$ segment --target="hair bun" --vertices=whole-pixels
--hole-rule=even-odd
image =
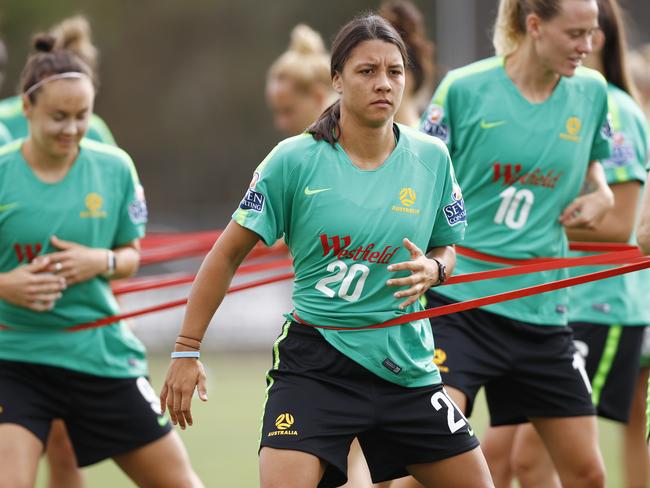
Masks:
[[[319,55],[327,53],[321,35],[305,24],[298,24],[292,30],[291,35],[290,50],[304,55]]]
[[[40,34],[34,37],[33,43],[33,47],[36,51],[43,52],[51,52],[53,49],[57,39],[53,36],[48,34]]]

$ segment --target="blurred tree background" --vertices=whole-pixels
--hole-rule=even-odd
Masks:
[[[106,120],[120,145],[133,156],[146,189],[152,229],[203,229],[223,227],[243,194],[255,167],[282,136],[273,129],[264,98],[264,85],[267,67],[288,46],[290,29],[297,23],[304,22],[321,32],[328,45],[340,26],[359,12],[376,8],[379,2],[363,0],[332,0],[325,5],[301,0],[277,0],[273,2],[209,0],[3,0],[0,9],[0,35],[9,50],[9,65],[0,96],[9,96],[15,93],[18,77],[26,57],[32,35],[73,14],[84,13],[92,24],[95,43],[100,50],[100,88],[95,111]],[[414,0],[426,18],[430,37],[436,41],[441,72],[491,53],[489,29],[496,10],[496,0]],[[633,43],[649,42],[650,4],[647,0],[628,0],[623,2],[642,28],[633,33]]]

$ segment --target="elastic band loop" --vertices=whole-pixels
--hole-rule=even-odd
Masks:
[[[171,353],[171,359],[186,358],[196,358],[196,359],[200,358],[200,351],[176,351]]]

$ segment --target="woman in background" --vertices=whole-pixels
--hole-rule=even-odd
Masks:
[[[84,16],[79,15],[65,19],[51,28],[49,32],[55,39],[55,50],[68,50],[76,54],[92,69],[93,73],[98,74],[98,49],[92,44],[90,24]],[[26,138],[28,134],[28,123],[23,112],[23,102],[20,94],[0,101],[0,123],[4,124],[8,129],[12,139]],[[90,118],[88,130],[85,137],[104,143],[115,145],[115,139],[106,124],[100,117],[93,113]]]
[[[647,368],[638,370],[645,327],[650,321],[645,285],[648,281],[648,272],[642,271],[574,287],[570,291],[569,324],[573,330],[576,347],[591,385],[591,396],[599,416],[626,424],[622,459],[625,469],[626,487],[639,487],[648,485],[648,454],[645,445],[645,393],[647,385]],[[593,37],[593,51],[585,60],[585,65],[600,72],[608,80],[608,103],[613,133],[613,152],[611,157],[602,161],[608,183],[614,193],[615,205],[593,229],[566,229],[569,239],[573,241],[633,242],[636,217],[642,186],[646,178],[645,164],[648,158],[647,126],[643,113],[635,100],[636,94],[629,72],[624,24],[617,0],[598,0],[599,26]],[[511,471],[523,487],[560,487],[560,482],[551,460],[538,435],[529,423],[521,426],[490,429],[487,439],[487,451],[497,443],[501,445],[501,457],[491,456],[490,465],[499,487],[510,486],[510,479],[496,474]],[[569,271],[573,275],[585,274],[599,269],[576,268]]]
[[[269,68],[266,85],[266,99],[272,113],[275,127],[287,136],[299,134],[309,127],[336,98],[336,94],[332,89],[329,71],[329,57],[322,39],[318,33],[304,24],[299,24],[292,30],[290,47]]]
[[[465,197],[466,210],[471,222],[463,246],[486,254],[513,259],[567,256],[569,246],[563,227],[588,228],[597,225],[614,203],[599,161],[610,156],[610,133],[607,123],[607,86],[603,77],[579,66],[591,51],[592,38],[598,27],[598,6],[595,0],[500,0],[493,41],[498,55],[455,70],[442,80],[422,121],[422,130],[446,141]],[[439,366],[448,392],[468,416],[479,389],[484,386],[492,425],[512,425],[532,421],[553,457],[565,487],[597,488],[605,486],[605,474],[598,446],[595,412],[584,377],[576,367],[571,331],[567,326],[568,295],[564,289],[432,319]],[[565,271],[559,270],[524,276],[441,287],[426,293],[430,308],[567,277]],[[496,269],[502,266],[458,254],[457,269],[459,273]],[[594,191],[580,196],[580,189],[586,184]],[[486,459],[490,460],[487,442]]]
[[[418,127],[421,114],[432,93],[435,73],[434,54],[434,44],[427,38],[423,15],[410,0],[392,0],[381,4],[378,14],[388,20],[401,35],[406,45],[409,58],[409,63],[406,70],[406,82],[402,101],[395,118],[396,122],[413,127]]]

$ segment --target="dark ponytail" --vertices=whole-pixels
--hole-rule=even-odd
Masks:
[[[340,100],[336,100],[333,104],[326,108],[319,118],[310,126],[307,128],[307,132],[311,134],[317,141],[324,140],[333,145],[338,141],[340,135],[339,131],[340,109]]]
[[[409,65],[408,60],[407,50],[403,40],[393,26],[384,18],[375,14],[367,14],[356,18],[345,25],[338,33],[332,45],[330,68],[330,75],[332,79],[336,73],[341,73],[346,62],[354,48],[361,43],[368,40],[379,40],[393,44],[399,49],[405,66]],[[318,120],[306,129],[317,140],[324,140],[334,146],[340,137],[340,100],[337,100],[321,114]]]

